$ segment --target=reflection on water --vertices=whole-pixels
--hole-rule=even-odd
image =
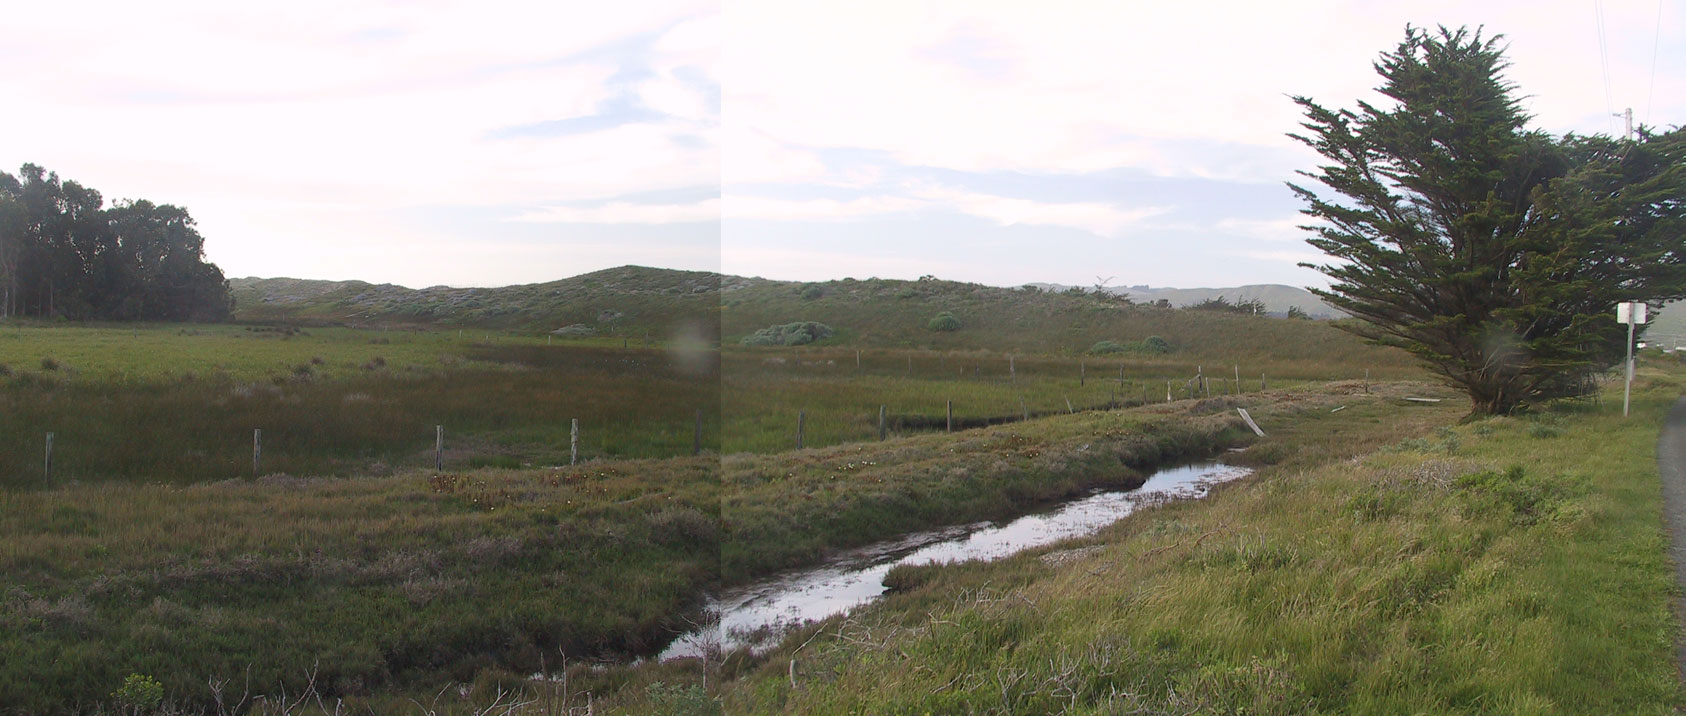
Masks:
[[[1210,485],[1248,475],[1250,469],[1213,463],[1203,463],[1160,470],[1136,490],[1096,492],[1045,512],[1024,516],[1006,523],[982,522],[915,534],[848,552],[820,566],[786,573],[726,592],[710,602],[710,609],[720,614],[720,627],[699,630],[680,637],[659,656],[659,660],[699,656],[706,648],[770,647],[784,628],[838,614],[876,598],[886,591],[881,581],[893,566],[998,559],[1018,551],[1092,533],[1131,513],[1140,505],[1166,499],[1200,497]]]

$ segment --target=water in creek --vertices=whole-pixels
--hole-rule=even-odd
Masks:
[[[1022,550],[1090,534],[1133,512],[1141,505],[1166,499],[1202,497],[1210,485],[1248,475],[1250,469],[1214,463],[1200,463],[1158,470],[1136,491],[1097,491],[1054,508],[1003,523],[983,522],[914,534],[844,553],[820,566],[785,573],[731,590],[710,601],[709,608],[720,616],[719,627],[699,629],[678,638],[657,658],[661,660],[700,656],[707,648],[769,648],[781,633],[792,626],[837,615],[884,594],[883,577],[893,566],[997,559]]]

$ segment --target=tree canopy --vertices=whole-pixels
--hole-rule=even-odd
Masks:
[[[1540,400],[1586,393],[1624,353],[1625,329],[1614,321],[1614,305],[1622,301],[1663,302],[1686,294],[1686,132],[1640,129],[1635,139],[1551,134],[1525,128],[1528,121],[1502,72],[1507,66],[1498,37],[1483,39],[1481,31],[1407,28],[1405,40],[1375,63],[1389,107],[1359,101],[1357,110],[1328,110],[1303,96],[1293,98],[1306,112],[1305,134],[1290,135],[1319,152],[1328,163],[1302,175],[1318,180],[1332,195],[1289,184],[1306,205],[1312,244],[1336,260],[1312,267],[1335,280],[1329,290],[1310,289],[1329,303],[1365,320],[1347,328],[1376,342],[1413,352],[1447,382],[1469,393],[1474,413],[1504,414]]]
[[[117,320],[217,321],[228,318],[231,308],[228,285],[220,269],[204,259],[203,240],[187,210],[144,200],[120,201],[107,208],[99,192],[26,163],[17,176],[0,171],[0,316],[21,315]]]

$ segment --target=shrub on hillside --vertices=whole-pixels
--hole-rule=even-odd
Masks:
[[[814,300],[820,298],[824,295],[824,291],[822,287],[818,285],[809,285],[802,290],[801,297],[805,300]]]
[[[745,337],[740,341],[743,345],[760,346],[792,346],[808,344],[828,337],[834,334],[833,329],[825,324],[809,321],[801,321],[780,325],[775,325],[757,331],[753,334]]]
[[[943,332],[951,332],[959,330],[962,327],[960,321],[950,313],[945,311],[938,314],[927,323],[928,330]]]
[[[551,332],[552,335],[567,337],[572,336],[577,336],[582,337],[595,335],[595,329],[585,324],[573,324],[557,329]]]
[[[1140,353],[1162,354],[1171,352],[1172,348],[1166,340],[1158,336],[1150,336],[1140,341],[1122,342],[1105,340],[1094,343],[1089,352],[1093,354]]]

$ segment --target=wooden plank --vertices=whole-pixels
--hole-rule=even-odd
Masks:
[[[1264,437],[1265,433],[1259,428],[1245,408],[1237,408],[1237,412],[1247,425],[1260,437]]]

